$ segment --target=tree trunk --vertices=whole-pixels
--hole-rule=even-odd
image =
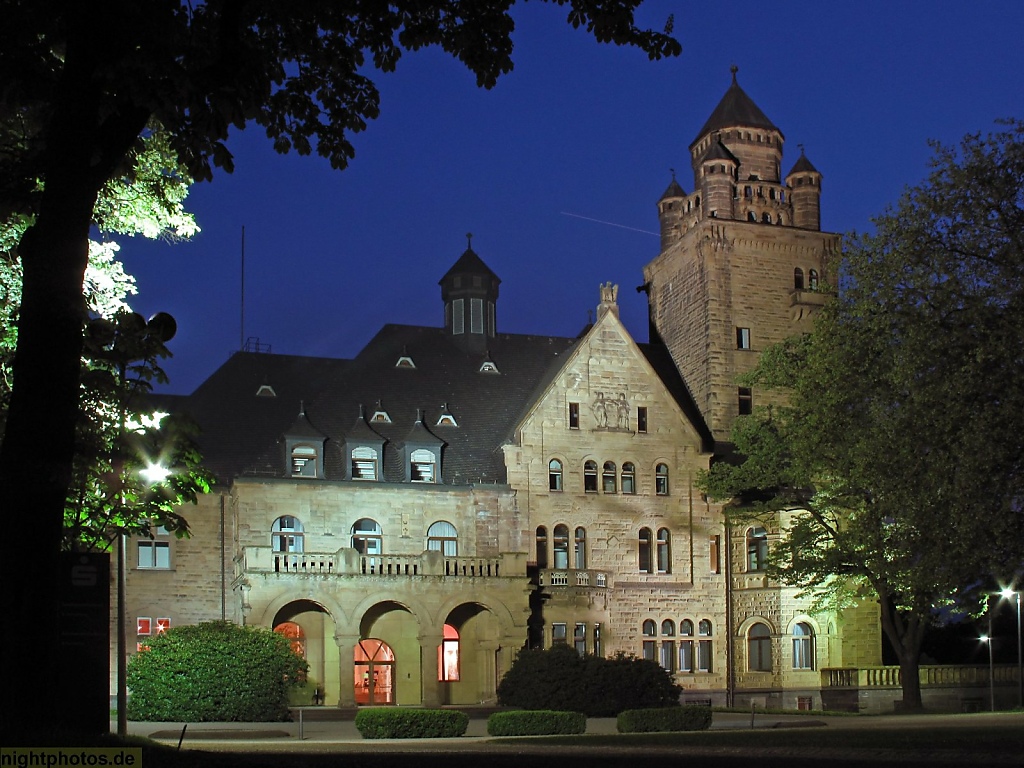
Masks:
[[[892,595],[883,589],[879,589],[882,627],[896,654],[900,669],[902,695],[901,711],[911,713],[923,711],[923,705],[919,673],[921,648],[928,621],[914,614],[903,612],[898,609]]]

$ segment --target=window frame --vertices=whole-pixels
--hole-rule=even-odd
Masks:
[[[773,672],[771,653],[772,638],[770,627],[761,620],[751,625],[747,631],[747,669],[751,672]]]
[[[553,458],[548,462],[548,490],[552,492],[563,492],[563,481],[564,477],[563,470],[563,465],[561,461]]]
[[[655,470],[655,491],[657,496],[670,496],[669,475],[669,469],[667,464],[663,463],[657,463]]]
[[[438,520],[431,524],[427,530],[426,551],[440,551],[444,557],[456,557],[458,553],[458,536],[456,526],[445,520]]]
[[[598,466],[596,461],[591,459],[584,462],[583,475],[583,485],[585,493],[598,493],[599,489],[598,476]]]

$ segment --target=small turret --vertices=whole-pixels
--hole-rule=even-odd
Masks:
[[[727,219],[734,219],[733,203],[739,162],[716,134],[710,147],[702,159],[700,170],[704,201],[704,215],[708,217]]]
[[[439,282],[445,309],[445,329],[452,338],[467,350],[481,353],[489,347],[489,339],[494,338],[496,331],[496,304],[500,280],[471,248],[471,234],[467,234],[468,245],[465,251]]]
[[[674,169],[672,169],[672,179],[668,187],[659,200],[658,206],[661,240],[661,250],[665,250],[679,237],[680,225],[680,220],[684,211],[686,193],[677,181]]]
[[[822,176],[806,157],[801,144],[801,155],[785,178],[789,191],[793,217],[793,225],[800,228],[820,231],[820,200]]]

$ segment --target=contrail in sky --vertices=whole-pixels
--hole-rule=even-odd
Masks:
[[[656,233],[645,230],[598,219],[563,211],[560,214],[572,217],[616,227],[628,230],[656,236],[660,236],[659,233]]]

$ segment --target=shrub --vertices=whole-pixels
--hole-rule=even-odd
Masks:
[[[573,712],[542,710],[518,710],[491,714],[487,722],[487,731],[489,735],[496,736],[547,735],[560,734],[580,734],[586,731],[586,716],[579,712]]]
[[[405,709],[393,707],[359,709],[354,722],[357,729],[364,738],[371,739],[394,738],[438,738],[463,736],[468,726],[468,717],[467,713],[451,710],[429,709]]]
[[[610,659],[592,656],[581,656],[568,645],[557,645],[548,650],[522,650],[498,687],[498,698],[501,705],[532,710],[576,711],[594,717],[614,716],[623,710],[672,706],[678,704],[681,690],[672,680],[668,672],[654,662],[620,654]]]
[[[702,705],[677,706],[649,709],[636,709],[622,711],[617,718],[617,730],[621,733],[630,733],[668,731],[682,731],[705,730],[709,728],[712,722],[712,712],[710,707]]]
[[[289,719],[288,701],[289,689],[303,679],[307,669],[307,663],[294,653],[287,638],[268,629],[217,621],[173,628],[151,639],[148,650],[137,653],[129,659],[127,680],[131,695],[127,714],[132,720],[202,722],[207,721],[281,721]]]

